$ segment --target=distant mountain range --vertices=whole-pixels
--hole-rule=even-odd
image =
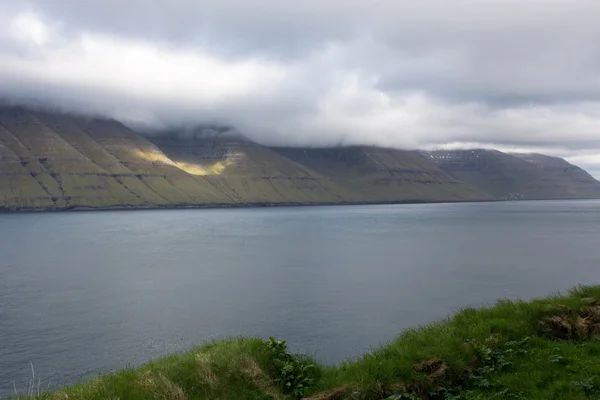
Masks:
[[[182,133],[176,131],[147,135],[137,132],[114,120],[88,118],[16,107],[2,107],[0,111],[0,210],[38,210],[233,206],[475,201],[526,199],[600,198],[600,183],[583,170],[561,159],[537,154],[508,154],[491,150],[436,151],[432,152],[410,151],[362,146],[331,148],[276,148],[263,146],[238,136],[229,135],[221,130],[204,129]]]

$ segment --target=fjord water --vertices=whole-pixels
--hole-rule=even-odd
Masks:
[[[600,201],[541,201],[464,204],[394,205],[251,209],[175,210],[9,214],[0,215],[0,397],[25,388],[31,375],[31,362],[44,387],[65,384],[181,350],[214,338],[240,335],[265,337],[272,335],[288,340],[295,350],[307,352],[328,363],[354,357],[394,337],[400,330],[443,318],[461,307],[489,304],[500,298],[531,298],[584,283],[600,283]]]

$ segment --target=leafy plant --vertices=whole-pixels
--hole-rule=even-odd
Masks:
[[[420,397],[413,393],[410,393],[406,392],[397,395],[393,395],[393,396],[387,398],[386,400],[420,400]]]
[[[596,376],[593,376],[589,378],[584,380],[571,382],[572,386],[581,390],[587,394],[597,394],[599,390],[599,389],[595,384]]]
[[[559,348],[555,348],[549,358],[549,361],[553,363],[554,364],[564,365],[566,366],[569,362],[569,360],[565,357],[560,354],[559,355],[560,350]]]
[[[273,336],[265,344],[270,353],[272,360],[272,372],[276,381],[284,392],[298,398],[302,398],[305,393],[314,383],[316,371],[316,367],[306,359],[290,352],[285,341],[276,340]]]

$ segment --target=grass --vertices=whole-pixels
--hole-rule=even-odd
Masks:
[[[357,360],[347,361],[335,366],[320,366],[307,358],[289,353],[284,341],[239,338],[217,341],[186,352],[151,362],[137,369],[129,369],[36,397],[36,399],[102,400],[109,399],[182,399],[297,399],[303,396],[315,400],[352,399],[360,400],[395,399],[600,399],[600,335],[600,291],[600,286],[577,287],[566,294],[527,302],[500,301],[494,307],[479,309],[465,309],[447,320],[401,333],[395,340]]]
[[[0,107],[0,209],[12,210],[128,207],[136,208],[197,205],[296,204],[386,203],[417,200],[428,201],[487,200],[488,196],[449,176],[428,159],[417,153],[378,149],[337,149],[320,161],[318,171],[267,147],[237,139],[184,137],[174,140],[163,137],[144,137],[113,121],[96,120],[34,110]],[[352,167],[336,160],[335,152],[351,158],[358,152],[368,159],[359,160],[360,167]],[[305,150],[287,149],[304,158]]]

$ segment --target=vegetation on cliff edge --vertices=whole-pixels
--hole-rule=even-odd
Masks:
[[[184,353],[151,362],[137,369],[129,369],[33,398],[54,400],[159,399],[292,399],[307,398],[313,400],[352,399],[595,399],[600,397],[600,286],[577,288],[562,296],[558,295],[529,302],[515,301],[502,301],[490,308],[462,310],[447,320],[401,333],[395,340],[357,360],[347,361],[335,366],[323,366],[306,357],[290,353],[285,343],[272,338],[268,340],[240,338],[217,341]]]

